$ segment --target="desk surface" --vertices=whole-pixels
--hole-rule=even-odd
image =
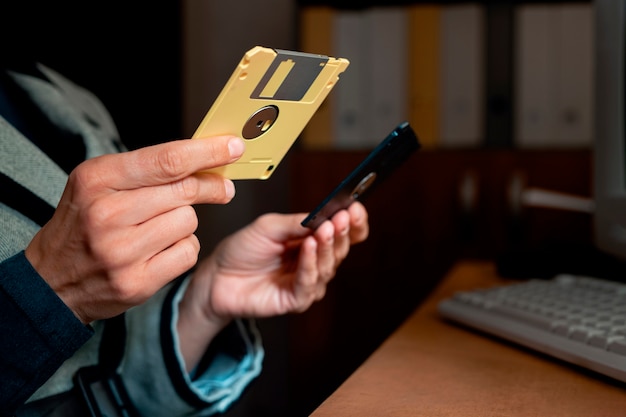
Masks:
[[[609,417],[626,415],[626,386],[611,383],[544,356],[445,322],[437,314],[436,308],[439,301],[452,295],[455,291],[495,285],[503,280],[497,277],[494,266],[487,262],[462,262],[455,266],[423,305],[395,332],[313,413],[313,417],[364,416],[481,416],[568,416],[598,416]]]

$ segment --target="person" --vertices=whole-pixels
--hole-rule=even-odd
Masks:
[[[206,259],[198,260],[200,244],[194,233],[200,226],[193,205],[228,203],[235,196],[234,182],[204,170],[237,161],[246,147],[242,139],[228,135],[203,139],[181,139],[127,151],[106,108],[94,95],[47,66],[38,64],[6,68],[0,75],[0,246],[0,369],[0,414],[23,416],[50,415],[89,415],[76,409],[92,398],[79,389],[95,382],[105,384],[132,403],[134,412],[147,416],[203,416],[226,411],[261,371],[264,351],[254,319],[305,310],[322,297],[338,266],[353,246],[368,237],[368,213],[360,203],[355,203],[312,231],[299,225],[305,214],[267,213],[223,240]]]

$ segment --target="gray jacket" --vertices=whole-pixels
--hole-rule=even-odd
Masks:
[[[234,325],[238,336],[218,347],[225,354],[213,356],[219,363],[192,379],[186,372],[178,347],[176,332],[177,305],[187,285],[184,280],[178,285],[169,285],[145,303],[126,312],[125,319],[127,334],[123,357],[118,369],[133,401],[142,414],[149,416],[181,416],[208,415],[225,410],[260,372],[263,353],[259,334],[252,322],[238,320]],[[47,116],[54,124],[78,134],[83,138],[88,158],[107,153],[118,152],[121,146],[115,126],[104,106],[90,93],[45,66],[38,68],[46,76],[47,80],[25,74],[11,73],[12,77],[25,93]],[[57,205],[67,180],[67,174],[44,153],[0,116],[0,172],[25,188],[53,207]],[[97,351],[102,337],[102,322],[91,323],[94,335],[64,363],[45,384],[34,393],[30,400],[44,397],[67,390],[72,386],[72,377],[78,368],[96,363],[98,359]],[[25,214],[0,202],[0,263],[5,262],[25,248],[40,227]],[[20,275],[1,278],[19,283]]]

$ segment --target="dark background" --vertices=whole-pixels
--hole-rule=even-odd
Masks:
[[[34,59],[60,72],[75,82],[94,92],[105,104],[114,118],[124,142],[132,148],[180,137],[181,75],[180,3],[175,1],[154,2],[136,1],[67,1],[53,2],[24,0],[4,3],[0,12],[0,42],[3,52],[3,59]]]
[[[514,262],[527,265],[533,250],[558,247],[564,241],[587,250],[591,241],[591,219],[587,214],[531,209],[514,212],[507,194],[510,178],[522,172],[528,185],[585,195],[591,195],[591,169],[590,150],[522,152],[504,149],[461,151],[420,151],[367,201],[373,233],[367,242],[355,247],[329,287],[326,298],[305,313],[258,321],[264,336],[267,353],[264,374],[250,386],[242,400],[227,415],[232,416],[308,416],[418,305],[459,257],[495,259],[507,253]],[[109,109],[127,146],[133,148],[182,137],[183,89],[182,1],[46,2],[16,1],[3,5],[0,15],[0,39],[5,59],[35,58],[95,93]],[[303,151],[296,146],[269,183],[240,182],[236,200],[231,205],[200,212],[206,225],[217,224],[217,229],[206,226],[201,232],[209,250],[215,240],[266,210],[308,210],[316,205],[367,153],[343,151]],[[233,13],[224,23],[227,28],[215,34],[231,56],[240,57],[241,51],[228,50],[230,35],[241,38],[246,30]],[[468,176],[476,180],[477,196],[473,210],[463,210],[458,187]],[[263,2],[240,2],[250,16]],[[215,82],[216,92],[225,80],[221,75]]]

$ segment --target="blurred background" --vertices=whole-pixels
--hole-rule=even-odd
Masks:
[[[266,343],[265,371],[227,416],[306,416],[324,400],[420,304],[456,260],[467,257],[497,260],[503,271],[520,275],[549,273],[565,258],[593,256],[590,213],[538,207],[525,201],[525,189],[547,189],[584,197],[591,196],[592,1],[364,2],[355,10],[345,2],[280,0],[182,1],[39,2],[21,1],[12,6],[16,19],[2,19],[2,47],[13,56],[32,50],[39,60],[96,93],[112,113],[125,143],[131,148],[191,136],[245,51],[256,45],[347,57],[352,63],[333,92],[269,181],[238,181],[236,199],[226,206],[197,207],[202,222],[198,231],[205,254],[223,237],[267,211],[309,211],[400,121],[409,119],[425,146],[367,201],[372,227],[370,240],[355,247],[330,286],[326,297],[305,313],[259,321]]]

